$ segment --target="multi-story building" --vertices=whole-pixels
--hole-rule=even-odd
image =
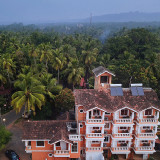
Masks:
[[[69,120],[68,115],[64,120],[50,121],[34,121],[26,122],[24,126],[24,134],[23,141],[25,141],[26,151],[28,153],[32,153],[32,160],[67,160],[71,159],[92,160],[103,160],[107,157],[109,158],[113,155],[123,156],[124,159],[128,159],[130,160],[137,155],[141,156],[142,159],[147,159],[149,155],[154,153],[155,143],[159,116],[160,104],[157,95],[153,89],[142,87],[142,84],[130,84],[130,88],[122,88],[122,84],[111,84],[114,74],[105,68],[101,66],[93,70],[95,77],[94,89],[78,89],[74,90],[75,102],[75,120]]]

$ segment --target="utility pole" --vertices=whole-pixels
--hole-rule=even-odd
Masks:
[[[90,15],[90,26],[92,23],[92,12]]]

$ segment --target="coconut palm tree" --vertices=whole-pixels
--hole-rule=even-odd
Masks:
[[[39,50],[34,47],[36,46],[32,45],[31,45],[29,49],[29,56],[33,58],[35,67],[37,64],[37,60],[36,60],[38,56],[38,52]]]
[[[76,84],[80,84],[80,81],[82,77],[84,74],[84,70],[83,68],[79,66],[79,61],[77,59],[73,59],[75,60],[72,60],[72,62],[69,62],[68,67],[65,71],[66,74],[68,78],[67,77],[68,83],[73,85],[73,90],[74,88],[74,87]]]
[[[67,60],[63,53],[62,54],[62,49],[60,48],[58,49],[53,50],[54,56],[53,54],[54,58],[53,56],[53,63],[52,61],[53,65],[53,68],[57,70],[58,72],[58,85],[59,83],[59,73],[62,68],[63,68],[67,61],[65,60]]]
[[[3,58],[3,69],[6,70],[8,78],[8,80],[11,88],[11,77],[10,77],[13,72],[15,68],[15,66],[13,60],[10,58]]]
[[[41,107],[45,102],[45,96],[43,95],[45,92],[45,86],[42,85],[41,82],[34,77],[30,71],[29,73],[25,75],[26,74],[21,73],[18,77],[18,79],[15,83],[14,86],[19,89],[19,90],[12,95],[12,99],[11,104],[14,108],[17,111],[15,112],[20,112],[20,111],[24,105],[25,107],[25,112],[31,110],[33,111],[33,114],[35,114],[35,109],[37,106],[40,110],[41,108]]]
[[[0,75],[0,84],[2,85],[6,83],[7,81],[5,77],[1,74]]]
[[[40,52],[40,59],[41,63],[43,60],[45,63],[46,69],[48,72],[48,63],[52,58],[51,46],[50,43],[46,44],[42,43],[44,44],[40,44],[38,48],[39,54]]]
[[[40,79],[41,83],[45,86],[45,90],[46,96],[47,94],[50,98],[54,99],[55,98],[55,94],[58,94],[62,88],[62,87],[61,85],[57,85],[57,80],[54,78],[52,78],[52,74],[47,73],[43,73],[40,75]]]
[[[96,62],[96,58],[98,53],[98,49],[97,48],[93,48],[92,44],[91,42],[87,42],[85,45],[84,49],[83,49],[82,53],[81,57],[82,55],[82,60],[84,65],[85,71],[85,82],[88,82],[89,74],[91,70],[92,66],[93,63]]]

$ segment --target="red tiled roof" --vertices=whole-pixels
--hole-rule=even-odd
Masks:
[[[158,109],[160,109],[160,102],[155,91],[151,89],[144,89],[144,96],[132,96],[130,89],[123,89],[123,96],[111,96],[110,91],[110,89],[103,90],[87,89],[75,89],[74,92],[75,100],[75,104],[84,106],[84,109],[87,110],[92,109],[90,108],[98,107],[107,111],[112,112],[113,112],[124,107],[128,107],[137,111],[140,111],[153,106],[154,107]]]
[[[24,122],[24,129],[23,140],[50,140],[52,144],[53,143],[59,140],[64,140],[70,142],[66,124],[67,121],[47,120],[49,121],[28,121]]]

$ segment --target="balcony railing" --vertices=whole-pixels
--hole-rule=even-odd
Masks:
[[[113,147],[112,150],[117,151],[122,151],[129,150],[129,147]]]
[[[152,150],[153,150],[153,147],[151,146],[140,146],[142,147],[137,147],[137,150],[141,151]]]
[[[132,135],[129,133],[116,133],[112,135],[114,135],[114,137],[130,137]]]
[[[69,139],[73,141],[76,140],[80,140],[80,135],[69,135]]]
[[[102,137],[103,136],[102,133],[90,133],[89,132],[88,137]]]
[[[159,121],[155,118],[143,118],[145,119],[141,119],[139,120],[143,123],[149,123],[147,122],[151,123],[155,123]]]
[[[139,133],[139,137],[154,137],[156,135],[153,133]]]
[[[128,119],[124,118],[125,119],[115,119],[116,123],[132,123],[132,119]]]
[[[89,146],[88,151],[101,151],[101,147],[90,147]]]
[[[102,123],[103,122],[102,119],[88,119],[88,123]]]
[[[69,154],[69,151],[67,150],[55,150],[55,154]]]

